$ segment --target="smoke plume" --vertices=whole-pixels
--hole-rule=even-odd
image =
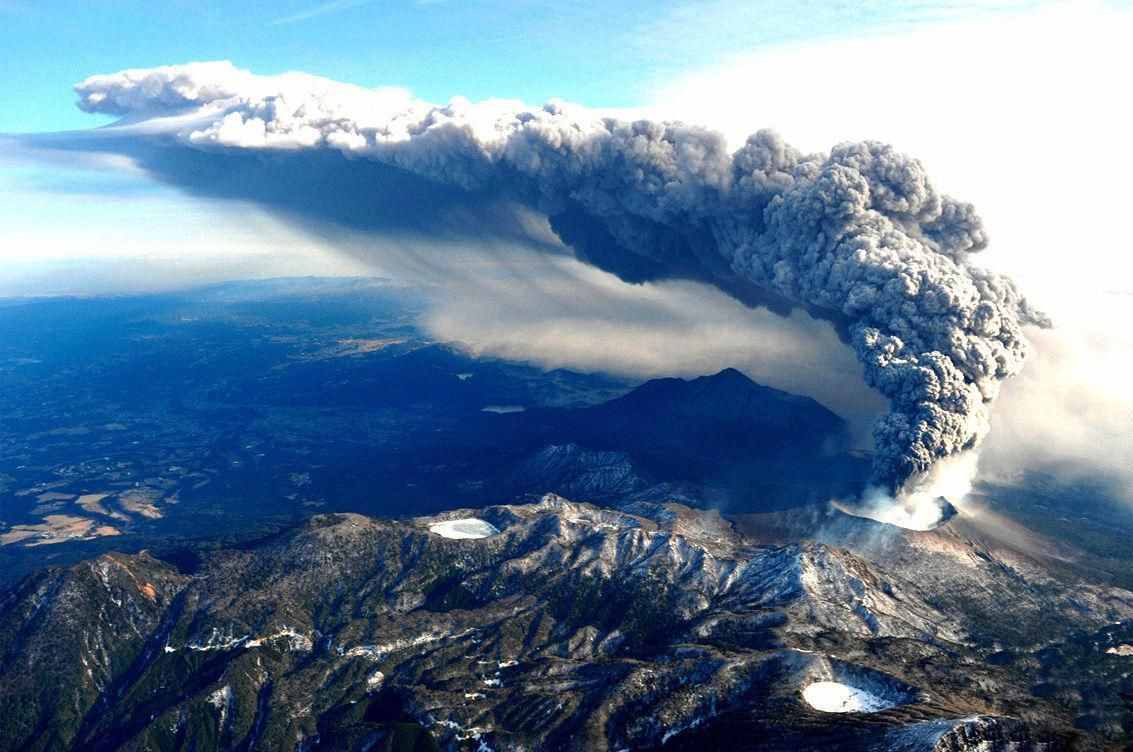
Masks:
[[[472,195],[504,197],[547,215],[556,234],[583,259],[630,281],[680,277],[709,281],[746,302],[785,311],[798,306],[833,322],[855,349],[869,384],[887,397],[891,409],[876,425],[874,483],[891,490],[929,471],[937,460],[975,448],[988,430],[990,406],[1003,380],[1019,371],[1027,354],[1024,325],[1049,326],[1047,317],[1031,308],[1010,280],[974,266],[969,257],[986,246],[986,235],[972,206],[936,192],[921,163],[877,142],[844,144],[824,154],[800,154],[772,132],[760,131],[732,154],[719,133],[677,122],[623,122],[557,101],[535,109],[510,101],[424,103],[399,90],[369,90],[300,74],[263,78],[222,63],[201,63],[91,77],[76,87],[82,110],[124,117],[120,132],[225,158],[256,153],[267,159],[293,153],[338,153],[351,162],[378,163]],[[378,208],[388,198],[376,190],[357,198]]]

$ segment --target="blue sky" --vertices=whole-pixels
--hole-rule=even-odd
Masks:
[[[1038,355],[1000,401],[995,438],[983,458],[1009,469],[1020,454],[1061,456],[1105,447],[1113,468],[1133,468],[1127,380],[1132,366],[1133,245],[1126,225],[1133,103],[1125,94],[1133,64],[1133,3],[1128,0],[970,0],[966,2],[705,0],[692,2],[558,0],[286,0],[270,3],[191,0],[0,0],[0,296],[145,291],[225,279],[316,274],[395,274],[398,248],[297,229],[259,206],[201,198],[158,183],[136,165],[95,154],[21,152],[21,142],[2,134],[84,129],[107,121],[78,111],[71,86],[92,74],[205,60],[226,60],[260,75],[299,70],[365,86],[401,85],[425,100],[516,98],[535,104],[556,96],[594,107],[637,108],[642,114],[704,124],[724,132],[733,145],[757,128],[772,127],[802,150],[821,150],[843,140],[880,139],[922,159],[940,189],[976,204],[990,231],[991,245],[979,262],[1012,275],[1060,327],[1039,336]],[[827,350],[807,319],[777,349],[741,306],[710,291],[628,285],[577,264],[551,270],[543,256],[527,272],[539,285],[492,287],[493,295],[454,293],[438,316],[451,327],[439,334],[484,352],[571,368],[693,375],[738,365],[762,382],[788,389],[802,388],[805,373],[834,373],[807,363]],[[839,408],[838,389],[815,377],[803,391]],[[615,312],[598,322],[592,302],[600,298]],[[648,332],[625,326],[644,319],[664,319]],[[547,308],[554,320],[531,321],[530,310]],[[493,328],[477,301],[499,314]],[[547,290],[558,290],[555,306],[546,307]]]
[[[594,107],[637,108],[649,116],[681,119],[721,129],[735,145],[758,127],[773,127],[801,149],[823,149],[845,139],[880,138],[925,159],[941,187],[976,202],[1000,239],[1030,229],[1036,190],[1047,182],[1033,156],[1080,129],[1090,137],[1080,144],[1100,157],[1061,161],[1062,179],[1096,185],[1122,174],[1100,155],[1113,155],[1130,128],[1128,99],[1110,95],[1124,88],[1133,16],[1129,0],[810,1],[806,0],[559,0],[284,0],[272,3],[224,0],[0,0],[0,175],[0,259],[33,267],[74,258],[220,256],[264,251],[246,227],[249,207],[206,205],[130,171],[111,170],[64,155],[45,161],[6,149],[3,134],[85,129],[110,121],[77,110],[72,85],[93,74],[205,60],[226,60],[260,75],[296,70],[367,86],[403,86],[425,100],[516,98],[535,104],[557,97]],[[1053,205],[1045,215],[1058,217],[1066,243],[1093,226],[1093,237],[1107,237],[1103,221],[1085,224]],[[1019,258],[1016,273],[1030,273],[1029,237],[999,244],[993,259]],[[1074,201],[1097,206],[1099,195],[1076,194]],[[295,240],[297,259],[309,253],[307,238]],[[263,273],[306,272],[301,265],[276,268]],[[1062,283],[1064,273],[1051,262],[1049,278]],[[1118,193],[1103,190],[1099,198],[1109,207]],[[0,293],[10,289],[0,268]]]
[[[535,0],[283,0],[279,2],[176,0],[0,0],[0,97],[0,135],[85,129],[111,121],[77,110],[72,86],[92,74],[222,58],[261,75],[297,70],[366,86],[402,86],[425,100],[516,98],[536,104],[557,97],[596,107],[636,107],[666,96],[664,87],[683,74],[718,66],[734,56],[783,46],[896,34],[949,19],[985,15],[1018,5],[977,3],[944,9],[938,2],[844,2],[700,0],[696,2],[647,0],[539,2]],[[220,256],[249,252],[252,242],[237,215],[230,228],[223,220],[230,207],[199,205],[134,173],[119,174],[62,159],[42,163],[8,156],[0,141],[0,191],[6,194],[5,208],[0,210],[0,253],[10,269],[68,262],[70,258],[140,253],[168,259],[189,246],[215,248]],[[184,243],[187,222],[214,227],[208,242]]]
[[[1022,3],[962,3],[908,2],[806,2],[707,0],[699,2],[660,2],[652,0],[538,2],[534,0],[286,0],[282,2],[202,2],[198,0],[0,0],[0,42],[4,101],[22,104],[0,110],[0,133],[43,131],[88,127],[98,121],[74,109],[70,86],[91,74],[199,60],[225,59],[262,74],[301,70],[367,86],[399,85],[430,101],[445,101],[454,96],[519,98],[534,103],[557,97],[602,107],[637,105],[666,77],[762,47],[835,37],[853,38],[1002,9],[1017,9]]]

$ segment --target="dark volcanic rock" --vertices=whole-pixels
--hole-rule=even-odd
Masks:
[[[1016,666],[991,665],[974,645],[971,621],[928,597],[916,584],[848,552],[822,544],[754,545],[718,515],[671,504],[634,503],[621,513],[548,496],[535,505],[492,507],[400,522],[348,514],[323,516],[255,546],[212,553],[191,577],[147,556],[109,556],[30,579],[3,597],[2,749],[269,749],[410,749],[577,750],[722,748],[756,749],[850,748],[961,751],[1016,738],[973,729],[971,718],[1020,717],[1014,727],[1045,741],[1070,727],[1060,700],[1032,697]],[[832,680],[874,697],[866,712],[824,713],[803,701],[803,688]],[[452,539],[432,531],[435,525],[471,517],[490,523],[500,532],[482,539]],[[437,529],[469,532],[473,526],[453,524]]]
[[[573,409],[536,409],[514,414],[488,417],[468,429],[510,451],[527,446],[518,474],[510,475],[508,488],[518,484],[520,489],[588,494],[578,498],[604,501],[654,483],[685,483],[711,487],[725,498],[729,512],[765,510],[826,502],[829,498],[852,495],[866,476],[868,462],[848,451],[849,441],[845,421],[814,400],[757,384],[733,368],[691,380],[668,378],[651,380],[621,397],[596,405]],[[615,484],[609,470],[615,455],[621,460]]]

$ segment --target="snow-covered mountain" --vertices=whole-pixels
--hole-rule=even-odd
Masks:
[[[1078,582],[1071,573],[1004,558],[952,522],[930,533],[900,532],[883,546],[867,520],[823,519],[827,542],[766,543],[716,514],[670,503],[628,502],[618,511],[547,496],[535,504],[488,507],[396,522],[349,514],[317,516],[296,529],[249,546],[212,552],[191,572],[149,556],[113,554],[27,579],[0,603],[1,749],[459,749],[528,750],[707,749],[796,749],[957,750],[1058,749],[1071,742],[1101,745],[1120,734],[1120,707],[1085,699],[1062,663],[1099,676],[1131,659],[1112,648],[1133,636],[1133,593]],[[1039,625],[1056,613],[1062,627],[1035,643],[1025,621]],[[986,615],[995,601],[1014,615],[1012,629]],[[1090,730],[1074,726],[1084,712],[1099,720]],[[986,593],[987,601],[961,598],[961,593]]]

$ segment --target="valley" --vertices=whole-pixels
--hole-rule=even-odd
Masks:
[[[822,749],[901,751],[1114,749],[1133,727],[1133,590],[1132,515],[1098,483],[1037,475],[980,484],[931,530],[909,530],[847,513],[839,500],[859,495],[871,458],[850,448],[844,420],[815,401],[758,385],[733,368],[695,378],[630,379],[479,358],[426,336],[416,325],[417,293],[378,280],[278,280],[135,298],[24,301],[0,308],[3,420],[0,431],[0,750],[357,749],[575,750]],[[78,338],[86,344],[81,361],[67,355]]]

